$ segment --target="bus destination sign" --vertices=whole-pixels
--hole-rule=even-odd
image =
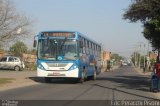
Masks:
[[[43,32],[43,37],[61,37],[74,38],[75,37],[75,33],[69,32]]]

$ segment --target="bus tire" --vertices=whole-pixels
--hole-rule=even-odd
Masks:
[[[80,79],[80,83],[83,83],[85,80],[85,70],[83,70],[82,73],[82,77]]]
[[[52,82],[52,78],[46,77],[44,79],[46,83],[51,83]]]
[[[94,75],[92,76],[92,80],[96,80],[97,75],[96,71],[94,71]]]

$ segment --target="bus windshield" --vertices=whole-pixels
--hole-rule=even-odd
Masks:
[[[71,40],[64,38],[66,39],[42,39],[39,41],[38,56],[39,59],[50,60],[76,60],[78,56],[77,45],[77,41],[75,40]]]

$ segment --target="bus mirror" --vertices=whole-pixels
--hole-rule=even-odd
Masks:
[[[35,48],[37,45],[37,41],[35,39],[34,42],[33,47]]]
[[[83,43],[84,42],[80,41],[80,48],[83,48]]]

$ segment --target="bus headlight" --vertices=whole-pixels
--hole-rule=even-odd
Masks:
[[[78,69],[77,65],[73,64],[70,68],[69,71],[72,70],[76,69],[77,67]]]
[[[46,69],[40,64],[38,66],[39,69],[44,70]]]

